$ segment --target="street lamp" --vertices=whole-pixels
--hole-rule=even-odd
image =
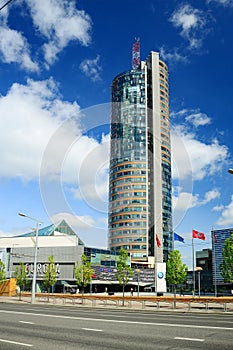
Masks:
[[[42,222],[35,218],[29,216],[23,213],[18,213],[19,216],[25,217],[30,219],[36,222],[35,239],[35,244],[34,261],[33,275],[32,288],[31,303],[33,304],[35,301],[36,282],[36,273],[37,259],[38,241],[38,230],[39,224],[40,226]]]
[[[200,289],[201,285],[200,276],[201,271],[203,270],[202,267],[196,267],[196,269],[198,272],[198,294],[200,299]]]
[[[233,174],[233,169],[229,168],[231,169],[228,169],[228,172],[231,174]]]

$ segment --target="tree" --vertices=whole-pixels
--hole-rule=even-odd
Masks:
[[[6,278],[5,269],[5,265],[0,258],[0,281],[4,281]]]
[[[225,240],[224,245],[222,251],[223,260],[219,267],[220,268],[220,272],[223,278],[225,283],[233,283],[233,235],[232,233],[232,237]]]
[[[14,275],[14,276],[16,280],[16,284],[19,288],[19,300],[21,300],[21,293],[22,291],[25,287],[28,281],[27,272],[25,264],[23,262],[19,262],[19,265],[15,268]]]
[[[55,285],[57,280],[56,277],[56,268],[53,256],[49,256],[48,259],[48,261],[46,265],[45,272],[43,278],[43,283],[45,288],[47,289],[48,293],[48,300],[49,302],[49,298],[50,288],[54,285]]]
[[[131,276],[132,278],[133,272],[131,268],[128,264],[127,262],[128,260],[128,251],[122,248],[120,250],[119,260],[117,262],[117,278],[119,282],[119,283],[122,287],[123,291],[123,307],[124,305],[124,295],[125,287],[128,283]]]
[[[82,254],[81,258],[81,262],[80,264],[77,260],[74,268],[74,272],[76,280],[76,284],[80,287],[81,287],[82,292],[82,296],[83,298],[84,289],[87,285],[87,284],[91,282],[92,278],[93,271],[91,267],[91,263],[88,259],[85,254]]]
[[[176,309],[176,289],[177,285],[184,283],[186,280],[188,269],[186,265],[182,263],[181,256],[180,252],[177,250],[173,250],[175,251],[170,252],[169,258],[167,262],[166,275],[166,279],[167,283],[172,284],[174,289],[174,306]]]

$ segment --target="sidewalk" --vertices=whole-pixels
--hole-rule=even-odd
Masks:
[[[216,302],[209,301],[208,298],[199,300],[198,298],[193,299],[181,298],[177,298],[176,304],[176,308],[174,308],[174,299],[171,297],[167,297],[148,298],[142,295],[139,298],[126,296],[123,304],[122,294],[120,293],[111,297],[104,293],[99,293],[97,294],[85,294],[83,300],[81,295],[71,295],[67,294],[59,295],[52,294],[48,296],[47,294],[37,295],[35,300],[35,304],[54,305],[64,306],[83,307],[109,308],[133,310],[154,311],[163,311],[186,312],[203,312],[208,313],[212,312],[223,313],[233,313],[233,298],[231,298],[226,302],[221,300],[221,298],[216,299]],[[0,296],[0,303],[31,303],[31,294],[22,295],[21,300],[19,300],[19,296],[7,297],[9,296]]]

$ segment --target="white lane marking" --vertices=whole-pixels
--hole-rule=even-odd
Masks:
[[[219,320],[219,316],[216,316],[216,314],[204,314],[198,315],[184,314],[182,313],[181,315],[177,314],[171,313],[166,312],[166,316],[162,313],[156,311],[156,315],[158,315],[163,318],[167,319],[167,316],[172,317],[175,319],[180,318],[184,319],[187,315],[189,319],[206,319],[206,318],[220,322],[224,323],[224,320],[220,321]],[[134,314],[134,318],[140,318],[143,316],[148,316],[153,317],[155,316],[151,313],[145,312],[141,312],[139,316]],[[128,315],[132,315],[132,312],[128,312],[124,309],[124,315],[120,315],[114,314],[114,317],[119,318],[124,318],[128,316]],[[82,309],[82,313],[89,314],[93,315],[93,311],[87,310]],[[37,311],[46,311],[49,309],[45,308],[39,307],[38,306]],[[105,311],[105,313],[99,313],[99,316],[110,316],[108,315],[110,314]],[[232,314],[224,314],[224,318],[232,318]],[[35,311],[35,309],[33,308],[26,308],[23,310],[30,311]],[[53,310],[60,311],[62,310],[58,307],[54,307]],[[72,309],[68,311],[75,313],[76,314],[77,314],[77,310],[72,310]],[[233,323],[233,322],[229,322],[229,323]]]
[[[203,342],[204,340],[205,339],[191,338],[180,337],[176,337],[173,339],[181,340],[196,341]]]
[[[36,324],[34,322],[24,321],[19,321],[19,323],[28,324]]]
[[[86,328],[82,328],[83,330],[92,331],[98,332],[102,332],[104,330],[98,329]]]
[[[219,330],[226,330],[233,331],[233,327],[208,326],[204,325],[203,326],[199,325],[177,324],[162,323],[150,322],[130,321],[120,320],[105,319],[95,318],[69,316],[55,315],[48,314],[30,313],[13,311],[5,310],[0,310],[0,313],[16,314],[21,315],[25,315],[44,317],[57,318],[64,319],[77,320],[97,322],[110,323],[108,322],[115,323],[119,323],[134,324],[145,325],[158,326],[167,327],[186,328],[205,329],[214,330],[218,329]]]
[[[33,345],[32,344],[28,344],[19,342],[12,341],[3,339],[0,339],[0,342],[10,343],[13,344],[20,345],[28,347],[33,347]]]

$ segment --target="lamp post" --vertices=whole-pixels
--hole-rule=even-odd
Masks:
[[[38,228],[40,224],[41,226],[41,221],[40,221],[37,219],[29,216],[23,213],[18,213],[19,216],[25,217],[30,219],[36,222],[35,239],[35,245],[34,260],[33,277],[32,284],[32,288],[31,303],[33,304],[35,301],[36,282],[36,273],[37,259],[38,241]]]
[[[201,290],[200,286],[201,288],[200,274],[203,269],[200,267],[196,267],[196,269],[198,272],[198,294],[200,299],[200,288]]]

